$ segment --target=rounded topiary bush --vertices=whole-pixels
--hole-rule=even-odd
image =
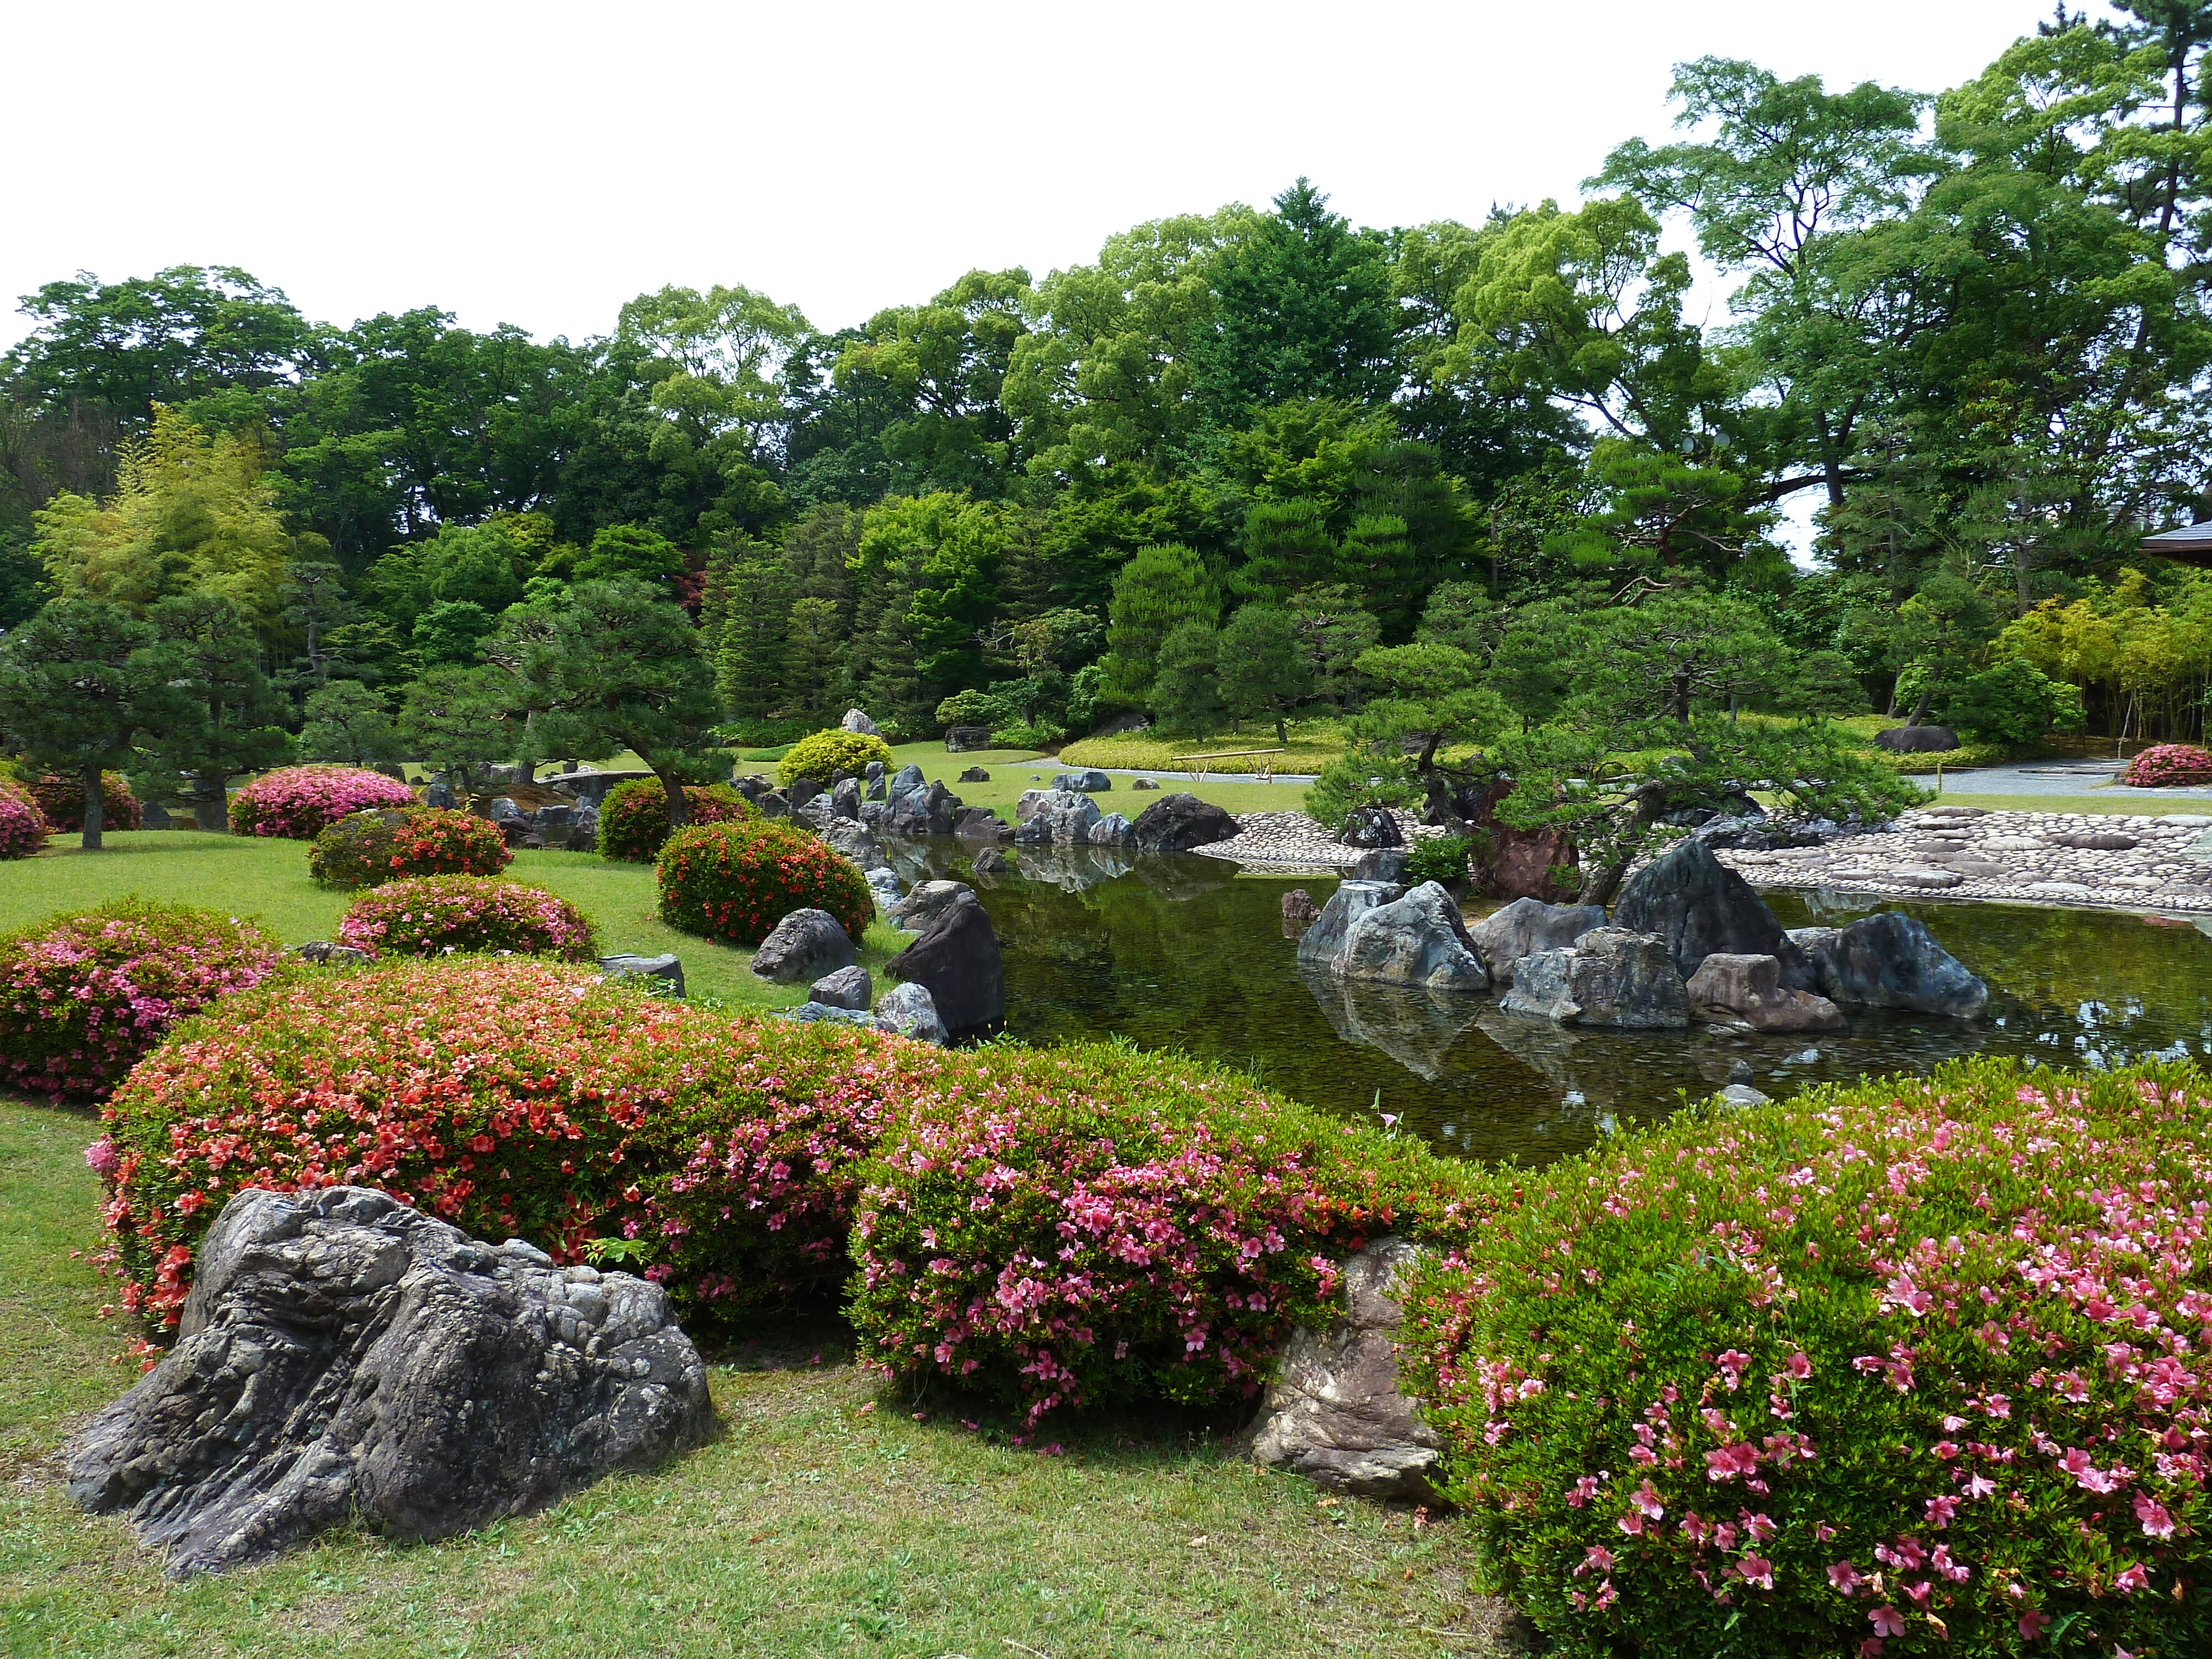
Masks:
[[[669,837],[669,805],[665,789],[656,778],[632,780],[611,789],[599,806],[597,849],[604,858],[631,862],[651,862]],[[684,791],[692,823],[698,824],[738,821],[756,815],[749,803],[726,785],[686,785]]]
[[[51,830],[38,801],[29,789],[4,776],[0,776],[0,861],[27,858],[43,849]]]
[[[406,784],[368,769],[334,764],[318,764],[281,769],[253,779],[234,793],[229,802],[229,821],[233,833],[311,841],[332,823],[354,813],[384,807],[408,807],[415,801]]]
[[[381,885],[354,901],[340,922],[339,941],[376,956],[434,957],[449,954],[509,953],[584,961],[596,956],[596,933],[589,921],[571,903],[544,890],[517,882],[457,874],[409,878]]]
[[[1447,1441],[1447,1494],[1469,1515],[1490,1579],[1570,1655],[2008,1654],[2047,1650],[2185,1654],[2212,1647],[2211,1370],[2201,1356],[2212,1329],[2212,1079],[2191,1067],[2075,1076],[1978,1061],[1917,1079],[1811,1090],[1785,1105],[1684,1118],[1524,1180],[1523,1204],[1486,1222],[1461,1253],[1419,1276],[1407,1299],[1407,1382]]]
[[[2143,750],[2131,758],[2124,777],[2124,783],[2136,787],[2172,787],[2212,783],[2212,750],[2190,744],[2158,744]]]
[[[47,774],[31,778],[26,784],[53,833],[75,834],[83,830],[85,791],[82,776]],[[103,771],[101,777],[103,830],[133,830],[142,828],[143,810],[124,774]]]
[[[284,958],[281,945],[250,922],[196,908],[128,898],[87,912],[51,919],[0,938],[0,1085],[58,1097],[97,1098],[106,1095],[174,1024],[220,996],[254,986],[276,971]]]
[[[786,787],[805,776],[827,787],[839,769],[860,776],[870,762],[879,762],[890,769],[894,758],[890,747],[881,737],[832,728],[811,733],[791,746],[777,763],[778,783]]]
[[[740,823],[690,826],[669,837],[658,859],[659,911],[663,921],[685,932],[757,945],[785,915],[808,907],[828,912],[857,942],[874,915],[873,894],[858,869],[819,838],[784,821],[756,819]]]
[[[940,1379],[1005,1400],[1034,1421],[1055,1410],[1159,1398],[1205,1407],[1255,1397],[1292,1327],[1330,1318],[1342,1260],[1383,1233],[1455,1237],[1491,1200],[1481,1177],[1411,1141],[1346,1125],[1219,1072],[1101,1045],[1041,1053],[986,1048],[915,1103],[866,1168],[852,1245],[857,1267],[849,1300],[865,1361],[908,1382]]]
[[[340,888],[371,886],[409,877],[447,874],[495,876],[507,867],[513,857],[498,827],[488,819],[462,811],[421,808],[387,808],[349,815],[319,832],[308,849],[310,876],[321,885]]]

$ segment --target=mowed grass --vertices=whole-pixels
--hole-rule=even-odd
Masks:
[[[57,1454],[75,1425],[135,1378],[136,1362],[110,1363],[131,1333],[94,1316],[107,1286],[86,1259],[100,1246],[97,1185],[81,1158],[94,1127],[90,1115],[0,1097],[0,1653],[58,1656],[343,1656],[345,1659],[587,1659],[861,1655],[982,1659],[1260,1659],[1260,1656],[1468,1656],[1518,1651],[1498,1638],[1498,1608],[1470,1593],[1467,1540],[1451,1521],[1420,1527],[1405,1509],[1322,1499],[1303,1479],[1256,1471],[1214,1433],[1170,1421],[1126,1421],[1072,1435],[1049,1455],[963,1426],[949,1401],[916,1407],[861,1376],[836,1332],[720,1357],[712,1376],[720,1437],[657,1473],[606,1480],[544,1513],[433,1545],[394,1544],[356,1530],[329,1534],[279,1561],[219,1577],[169,1583],[118,1519],[82,1515],[61,1485]]]
[[[0,863],[0,933],[128,895],[202,907],[255,920],[288,945],[335,938],[340,918],[356,894],[319,887],[307,876],[306,843],[269,838],[162,830],[107,833],[101,852],[85,853],[74,836],[53,836],[46,851],[29,860]],[[607,861],[592,854],[517,851],[507,877],[546,888],[575,904],[599,928],[603,951],[653,955],[673,951],[682,958],[690,994],[744,1005],[781,1007],[805,1000],[805,987],[773,985],[750,972],[750,950],[678,932],[659,920],[653,866]],[[911,940],[878,920],[862,942],[861,960],[873,972]]]

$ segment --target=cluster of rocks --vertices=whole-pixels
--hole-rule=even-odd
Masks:
[[[2041,813],[1940,805],[1905,814],[1889,832],[1836,836],[1809,846],[1731,846],[1721,852],[1723,860],[1759,886],[1830,888],[1841,891],[2040,902],[2077,906],[2149,906],[2181,911],[2212,911],[2212,816],[2177,814],[2152,817]]]

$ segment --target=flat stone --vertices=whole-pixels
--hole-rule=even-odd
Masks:
[[[854,944],[836,919],[819,908],[798,909],[783,917],[754,952],[750,965],[754,975],[779,982],[808,981],[857,960]]]
[[[809,1000],[833,1007],[860,1011],[868,1009],[873,991],[868,970],[856,963],[841,968],[813,982],[809,990]]]
[[[1715,1098],[1732,1107],[1748,1108],[1770,1103],[1771,1097],[1748,1084],[1731,1083],[1717,1091]]]
[[[598,957],[598,965],[609,978],[636,978],[648,982],[647,988],[665,995],[681,999],[687,994],[684,974],[679,957],[672,952],[651,957],[620,952]]]
[[[1778,962],[1772,955],[1709,954],[1685,988],[1692,1011],[1700,1018],[1729,1017],[1763,1032],[1839,1030],[1846,1024],[1839,1008],[1826,997],[1780,987]]]

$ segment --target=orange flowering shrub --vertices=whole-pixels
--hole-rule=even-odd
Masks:
[[[85,792],[82,775],[45,774],[30,778],[26,786],[39,805],[52,832],[60,834],[76,834],[83,829]],[[101,774],[103,830],[133,830],[142,828],[143,810],[124,774],[109,771]]]
[[[324,829],[309,846],[309,875],[320,885],[342,888],[372,886],[403,878],[447,874],[494,877],[507,868],[514,858],[497,825],[488,819],[456,811],[418,807],[383,809],[350,814]]]
[[[660,915],[670,926],[694,933],[757,945],[782,919],[798,909],[811,908],[826,911],[857,942],[875,915],[872,893],[859,870],[820,838],[785,821],[760,819],[741,823],[693,826],[675,833],[662,849],[656,868]]]
[[[637,863],[651,862],[670,836],[667,791],[656,777],[628,781],[610,791],[599,809],[597,848],[603,858]],[[756,817],[755,808],[727,785],[685,785],[684,793],[691,824],[702,824],[743,820]]]

